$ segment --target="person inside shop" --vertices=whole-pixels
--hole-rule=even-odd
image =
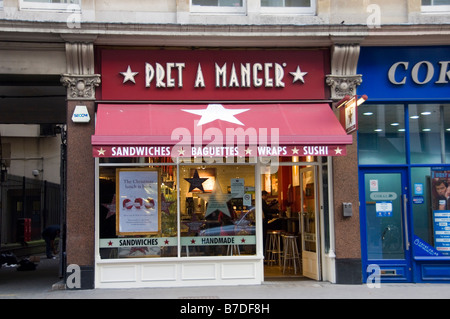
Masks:
[[[277,217],[279,212],[277,208],[273,208],[278,204],[278,200],[274,200],[269,203],[268,202],[269,193],[263,189],[262,194],[262,207],[265,218],[269,221],[273,218]]]
[[[57,252],[55,245],[55,238],[60,236],[60,226],[58,225],[51,225],[44,229],[42,233],[42,237],[45,241],[46,245],[46,254],[47,258],[52,259],[54,258],[53,254],[57,255],[56,254]]]

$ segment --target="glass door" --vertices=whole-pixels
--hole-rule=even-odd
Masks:
[[[319,237],[318,204],[317,187],[316,183],[317,167],[307,167],[300,169],[300,184],[302,188],[301,197],[301,235],[302,257],[303,275],[316,280],[320,280],[319,254]]]
[[[360,185],[363,185],[363,189],[360,193],[361,205],[361,222],[362,236],[361,240],[362,250],[363,276],[366,282],[368,276],[374,276],[373,269],[377,269],[381,282],[411,282],[411,271],[410,244],[408,228],[408,215],[406,170],[400,169],[384,170],[366,169],[361,171],[360,178]]]

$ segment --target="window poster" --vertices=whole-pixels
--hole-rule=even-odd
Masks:
[[[159,199],[160,199],[159,170],[155,169],[116,169],[116,212],[117,216],[116,221],[116,231],[117,235],[147,235],[159,233],[161,224]]]
[[[431,187],[431,195],[433,210],[434,245],[436,250],[444,255],[450,255],[450,189],[449,185],[450,177],[450,170],[447,170],[441,167],[439,168],[432,168],[431,173],[432,186]]]

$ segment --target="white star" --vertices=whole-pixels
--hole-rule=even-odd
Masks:
[[[193,114],[200,115],[201,118],[197,125],[198,126],[209,123],[216,120],[220,120],[225,121],[236,124],[245,125],[233,116],[249,110],[251,109],[228,109],[224,108],[221,104],[209,104],[206,109],[198,109],[194,110],[182,109],[182,111],[188,112]]]
[[[124,83],[128,81],[132,81],[131,82],[135,83],[135,79],[133,78],[140,72],[132,72],[131,70],[131,66],[130,68],[129,64],[126,72],[120,72],[121,75],[124,76],[123,84]]]
[[[105,151],[107,150],[104,150],[101,146],[101,149],[99,150],[97,150],[98,152],[99,157],[101,155],[105,155]]]
[[[176,151],[178,151],[178,155],[180,156],[184,156],[185,155],[185,151],[181,146],[181,148]]]
[[[342,154],[343,149],[340,149],[338,146],[335,150],[335,154]]]
[[[291,149],[293,153],[294,154],[298,154],[299,153],[299,149],[296,148],[296,146],[292,149]]]
[[[303,77],[309,72],[302,72],[299,66],[297,66],[297,68],[295,72],[288,72],[294,77],[293,82],[294,83],[299,80],[303,83],[305,83]]]

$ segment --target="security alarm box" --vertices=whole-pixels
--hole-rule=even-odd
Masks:
[[[351,217],[352,215],[352,203],[343,203],[343,216],[346,217]]]

